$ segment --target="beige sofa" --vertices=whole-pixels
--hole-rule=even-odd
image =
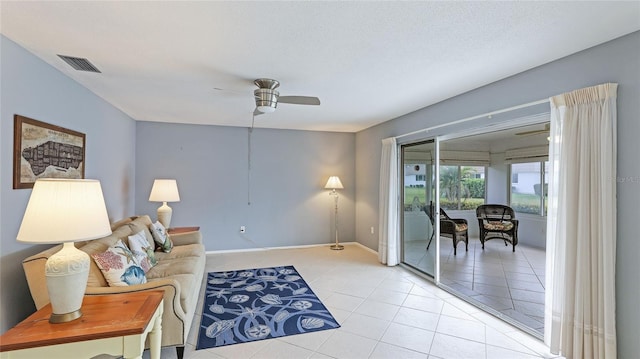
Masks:
[[[170,235],[175,246],[170,253],[154,252],[159,263],[147,272],[147,283],[122,287],[109,287],[102,273],[92,258],[91,261],[89,277],[85,295],[97,295],[158,290],[164,291],[164,312],[162,320],[162,347],[176,346],[178,357],[182,358],[184,348],[198,302],[198,297],[203,280],[205,267],[205,251],[200,231]],[[113,224],[112,229],[113,233],[109,236],[89,241],[76,243],[76,247],[90,255],[103,252],[120,239],[126,242],[129,236],[144,230],[148,240],[152,240],[150,231],[151,219],[146,215],[126,219]],[[23,265],[31,294],[37,308],[41,308],[49,302],[45,279],[45,261],[62,247],[57,246],[25,259]]]

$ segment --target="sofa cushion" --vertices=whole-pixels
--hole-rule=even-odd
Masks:
[[[158,261],[158,264],[151,269],[147,273],[147,278],[151,279],[154,278],[165,278],[173,275],[180,274],[189,274],[194,273],[194,268],[196,268],[199,261],[197,257],[184,257],[186,258],[168,259],[163,259]]]
[[[170,253],[158,252],[155,253],[156,258],[160,261],[189,257],[198,257],[202,256],[205,251],[204,245],[200,244],[188,244],[190,245],[175,246]]]
[[[118,228],[114,230],[113,231],[111,236],[115,236],[116,238],[121,239],[126,242],[128,236],[134,234],[134,233],[131,229],[131,228],[125,225]]]
[[[144,272],[140,265],[136,260],[133,254],[120,238],[114,246],[108,248],[105,252],[92,254],[92,256],[109,284],[109,286],[126,286],[136,284],[142,284],[147,282]]]
[[[145,273],[149,271],[151,268],[157,264],[157,260],[155,257],[153,244],[149,244],[145,235],[144,231],[142,230],[133,235],[128,237],[129,248]]]
[[[133,221],[136,217],[128,217],[118,221],[111,224],[111,230],[113,231],[121,227],[122,226],[127,224]]]

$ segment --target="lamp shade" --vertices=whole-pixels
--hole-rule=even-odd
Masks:
[[[156,179],[153,184],[149,199],[149,201],[156,202],[176,202],[180,201],[180,199],[177,185],[177,181],[174,179]]]
[[[330,176],[325,186],[326,189],[342,189],[344,188],[338,176]]]
[[[83,240],[88,240],[102,237],[112,234],[100,182],[96,180],[78,179],[38,179],[35,183],[16,239],[21,242],[42,244],[49,243],[73,242]]]

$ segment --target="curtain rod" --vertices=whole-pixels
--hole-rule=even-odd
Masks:
[[[437,125],[419,130],[414,131],[404,134],[396,136],[394,137],[397,139],[409,136],[423,132],[427,132],[435,129],[452,125],[466,122],[480,118],[490,116],[524,108],[546,103],[548,103],[550,99],[544,99],[524,104],[490,112],[466,118],[443,124]]]

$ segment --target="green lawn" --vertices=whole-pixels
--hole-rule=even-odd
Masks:
[[[511,207],[517,212],[525,213],[540,214],[540,198],[538,195],[532,194],[512,193],[511,198]]]
[[[512,206],[515,211],[522,213],[531,213],[536,214],[540,213],[539,195],[531,194],[512,193]],[[421,204],[424,205],[426,196],[425,192],[425,188],[405,187],[404,192],[404,204],[409,207],[412,203],[415,196],[417,196]],[[478,198],[468,198],[462,202],[462,210],[474,210],[479,205],[484,204],[484,199]],[[441,198],[441,207],[445,209],[457,209],[457,204],[449,203],[444,199]]]
[[[414,197],[418,197],[421,203],[423,204],[425,203],[426,195],[425,191],[426,192],[425,188],[405,187],[404,192],[404,203],[407,204],[411,204],[413,201]]]
[[[422,205],[426,204],[425,198],[426,200],[425,188],[405,187],[404,196],[404,204],[409,207],[413,202],[414,197],[418,197],[419,200]],[[480,198],[467,198],[462,201],[462,210],[473,210],[479,205],[484,204],[484,199]],[[457,209],[457,204],[450,203],[445,199],[441,198],[441,207],[445,209]]]

